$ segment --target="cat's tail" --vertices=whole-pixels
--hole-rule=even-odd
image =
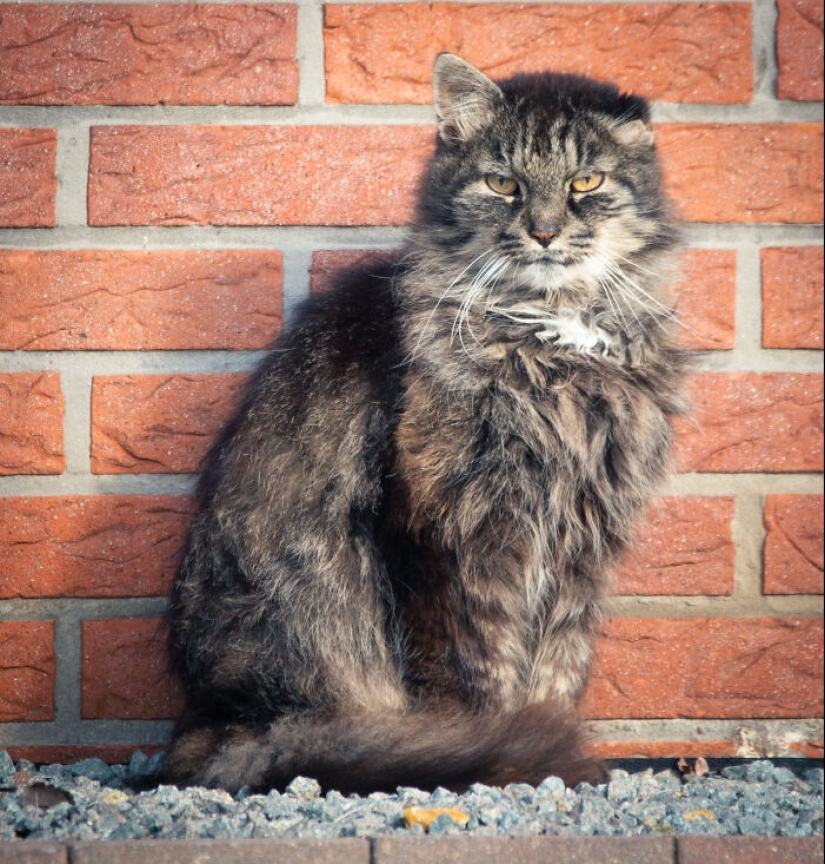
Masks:
[[[577,722],[569,712],[549,703],[528,706],[515,712],[491,716],[463,713],[360,714],[324,719],[302,714],[279,720],[262,732],[241,725],[194,729],[179,735],[168,754],[161,782],[219,787],[234,792],[246,785],[255,791],[282,789],[297,775],[315,778],[323,788],[365,794],[375,791],[393,792],[399,785],[430,789],[440,786],[462,791],[475,781],[497,786],[519,781],[536,785],[549,775],[561,776],[569,786],[583,781],[601,782],[607,778],[602,762],[581,752],[582,738]]]

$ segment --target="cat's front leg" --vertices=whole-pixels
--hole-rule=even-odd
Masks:
[[[540,636],[532,663],[527,701],[533,703],[554,699],[572,704],[578,699],[585,685],[593,653],[594,642],[600,619],[599,605],[590,598],[586,599],[573,588],[567,586],[562,588],[546,620]]]

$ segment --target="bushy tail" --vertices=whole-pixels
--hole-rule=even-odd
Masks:
[[[316,778],[323,788],[365,794],[375,791],[393,792],[399,785],[430,789],[440,786],[462,791],[475,781],[497,786],[519,781],[536,785],[549,775],[561,776],[569,786],[582,781],[602,782],[606,772],[598,760],[581,753],[581,736],[575,718],[558,707],[547,703],[529,706],[515,712],[491,716],[462,713],[361,714],[323,719],[303,714],[279,720],[262,732],[238,725],[219,730],[201,728],[180,734],[169,752],[162,778],[163,782],[221,787],[233,792],[245,785],[256,791],[282,789],[297,775]]]

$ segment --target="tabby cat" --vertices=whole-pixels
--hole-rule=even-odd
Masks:
[[[335,289],[310,299],[259,370],[239,413],[214,448],[200,486],[200,503],[171,603],[171,652],[187,701],[164,766],[164,781],[258,790],[283,787],[298,773],[345,792],[540,781],[552,773],[571,783],[601,778],[603,765],[583,752],[573,708],[585,682],[610,569],[631,538],[634,519],[667,469],[672,437],[667,417],[684,411],[681,385],[686,358],[675,337],[674,315],[660,288],[677,235],[663,195],[647,104],[606,84],[555,73],[494,82],[455,55],[441,54],[433,71],[438,136],[407,245],[390,264],[344,275]]]

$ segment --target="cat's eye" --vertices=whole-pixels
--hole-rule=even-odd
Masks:
[[[603,183],[606,175],[602,173],[593,173],[578,176],[573,179],[571,183],[572,190],[577,193],[584,193],[591,192],[599,188]]]
[[[509,196],[515,195],[519,190],[519,184],[514,178],[503,175],[493,174],[488,174],[484,179],[491,190],[500,195]]]

